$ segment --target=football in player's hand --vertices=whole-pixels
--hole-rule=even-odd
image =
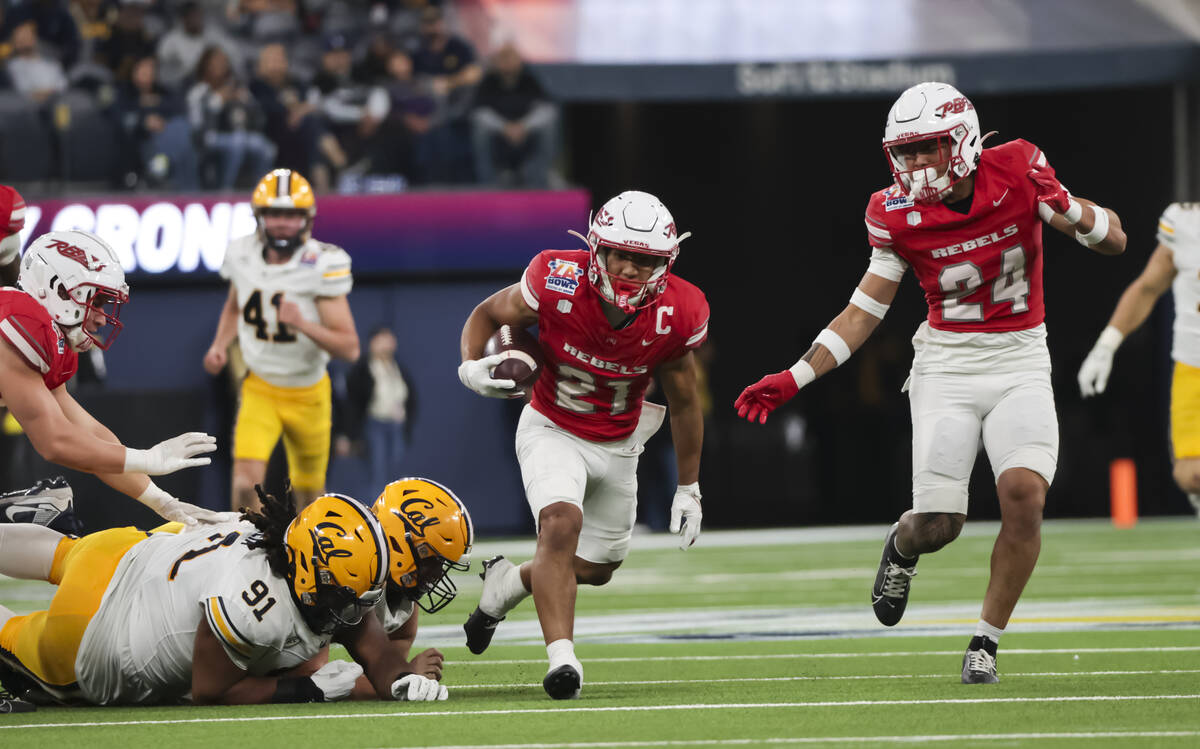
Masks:
[[[542,363],[542,357],[540,345],[537,339],[525,329],[503,324],[487,341],[484,351],[485,356],[500,354],[507,357],[494,368],[492,375],[494,379],[513,379],[519,388],[526,388],[532,386],[540,374]]]

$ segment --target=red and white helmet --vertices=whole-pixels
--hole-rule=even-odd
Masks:
[[[118,319],[121,306],[128,302],[128,288],[123,270],[115,252],[108,243],[93,233],[77,230],[48,232],[32,241],[22,259],[18,282],[23,290],[32,295],[48,312],[74,350],[83,351],[94,345],[107,350],[123,326]],[[86,323],[92,310],[104,316],[104,322],[98,330],[88,332]]]
[[[23,198],[14,188],[6,185],[0,185],[0,267],[16,260],[20,255],[20,233],[24,227],[26,207]]]
[[[639,191],[626,191],[606,202],[592,218],[586,239],[574,231],[569,232],[587,243],[590,253],[588,281],[605,299],[628,314],[648,306],[665,290],[670,270],[678,255],[680,242],[690,236],[690,232],[678,235],[674,219],[660,200],[651,194]],[[608,272],[607,253],[611,248],[662,259],[645,282],[623,278]]]
[[[977,114],[971,102],[953,86],[937,82],[923,82],[904,91],[892,106],[887,117],[883,147],[897,185],[916,202],[937,202],[955,184],[972,173],[978,165],[983,146]],[[949,165],[939,177],[935,166],[909,169],[904,158],[907,145],[937,139],[939,151],[938,165],[948,160]]]

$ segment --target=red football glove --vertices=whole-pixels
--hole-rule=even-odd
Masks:
[[[1027,172],[1027,176],[1037,185],[1038,201],[1045,204],[1056,213],[1065,214],[1069,211],[1071,204],[1071,196],[1055,175],[1053,169],[1047,166],[1035,165]]]
[[[756,383],[744,389],[735,402],[739,417],[743,417],[752,422],[756,420],[761,424],[765,422],[772,411],[795,396],[799,391],[795,378],[789,370],[768,375]]]

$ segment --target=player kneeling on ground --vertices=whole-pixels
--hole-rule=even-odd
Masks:
[[[189,694],[194,704],[241,704],[330,701],[353,696],[386,699],[445,699],[444,687],[417,672],[388,638],[376,615],[365,616],[382,601],[389,559],[388,542],[374,514],[343,495],[324,495],[297,515],[290,489],[283,500],[260,493],[262,511],[245,515],[246,520],[175,533],[148,533],[132,528],[117,528],[74,539],[33,524],[0,525],[0,574],[47,581],[59,586],[48,610],[18,617],[0,605],[0,680],[12,691],[39,700],[103,705],[173,703]],[[342,642],[356,662],[333,661],[316,668],[315,658],[332,641]]]
[[[871,195],[865,216],[872,257],[845,310],[818,334],[810,350],[788,370],[767,376],[744,390],[735,403],[740,416],[759,421],[815,379],[843,363],[874,331],[894,298],[901,279],[911,264],[929,304],[928,318],[913,337],[914,355],[909,388],[913,425],[913,505],[888,532],[872,595],[874,612],[882,624],[894,626],[903,615],[919,555],[936,551],[957,538],[966,519],[968,483],[981,437],[994,472],[1003,522],[991,558],[991,577],[976,632],[963,658],[963,683],[996,683],[997,642],[1037,561],[1044,498],[1055,473],[1059,441],[1044,320],[1042,284],[1042,227],[1043,221],[1099,254],[1121,254],[1126,241],[1115,214],[1089,202],[1075,199],[1058,180],[1042,151],[1021,139],[986,149],[973,104],[952,86],[929,81],[906,90],[889,110],[883,144],[896,184]]]
[[[608,201],[591,221],[584,251],[547,250],[534,257],[520,281],[490,296],[473,310],[462,332],[460,381],[480,395],[503,398],[517,395],[514,381],[492,379],[492,369],[503,360],[502,354],[480,358],[488,339],[504,324],[520,328],[537,325],[545,363],[517,428],[516,449],[527,497],[539,531],[534,559],[518,566],[500,557],[486,562],[481,603],[465,624],[468,648],[479,654],[489,645],[497,622],[532,591],[547,648],[549,668],[542,685],[553,699],[575,698],[581,689],[583,669],[574,652],[573,625],[577,584],[605,585],[628,553],[636,508],[636,466],[645,442],[661,425],[665,409],[642,399],[655,373],[668,399],[680,483],[671,509],[671,530],[681,534],[680,548],[687,549],[700,533],[701,511],[698,481],[703,426],[692,351],[706,339],[709,313],[706,298],[697,287],[671,273],[682,239],[671,215],[657,197],[631,190]]]

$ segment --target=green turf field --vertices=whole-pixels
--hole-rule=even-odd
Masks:
[[[581,590],[576,641],[586,672],[581,700],[555,704],[541,690],[546,657],[530,600],[510,615],[484,657],[472,657],[461,645],[461,623],[475,602],[480,582],[460,576],[461,597],[445,611],[424,620],[417,647],[436,646],[446,652],[450,700],[430,707],[381,702],[232,708],[42,709],[35,714],[0,716],[0,747],[105,746],[480,747],[823,746],[1015,746],[1200,747],[1200,522],[1182,519],[1145,521],[1133,530],[1116,530],[1103,521],[1046,523],[1042,559],[999,649],[1000,685],[964,686],[958,682],[962,655],[978,614],[995,525],[973,523],[954,545],[922,559],[905,621],[891,631],[876,624],[867,603],[884,531],[882,527],[707,534],[686,554],[673,548],[666,537],[639,536],[629,560],[607,588]],[[0,580],[0,602],[23,612],[42,606],[53,589],[46,585]],[[533,548],[527,540],[496,542],[478,542],[475,560],[500,552],[524,560]]]

